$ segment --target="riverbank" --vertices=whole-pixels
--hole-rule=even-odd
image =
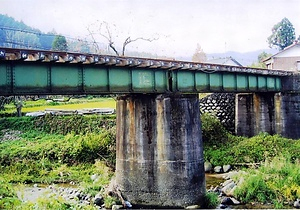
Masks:
[[[38,118],[27,117],[17,118],[0,118],[0,162],[1,168],[0,189],[6,189],[0,192],[0,207],[5,209],[20,208],[26,209],[11,185],[18,183],[45,183],[50,185],[54,183],[68,183],[72,182],[95,200],[95,196],[100,193],[103,198],[104,205],[108,208],[115,204],[119,204],[117,199],[105,194],[104,189],[113,175],[115,151],[115,116],[55,116],[48,115]],[[233,181],[237,182],[241,179],[245,180],[234,196],[242,203],[272,203],[275,209],[285,207],[286,202],[291,203],[300,197],[300,167],[299,163],[300,151],[300,141],[285,139],[276,135],[261,134],[252,138],[235,137],[225,132],[220,136],[221,131],[216,134],[213,129],[221,130],[218,126],[203,120],[204,128],[204,156],[206,161],[210,161],[213,166],[238,163],[241,159],[246,163],[259,162],[261,166],[257,169],[238,167],[248,172]],[[43,198],[39,203],[41,209],[45,205],[52,205],[53,209],[64,209],[73,204],[68,204],[63,200],[52,200]],[[98,177],[97,181],[91,179],[91,174]],[[215,174],[210,176],[220,177],[225,175]],[[207,140],[208,135],[211,140]]]

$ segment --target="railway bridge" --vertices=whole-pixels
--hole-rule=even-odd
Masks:
[[[0,53],[0,96],[23,95],[78,95],[89,94],[93,95],[110,94],[118,94],[117,101],[117,146],[116,169],[116,184],[127,199],[133,204],[139,204],[152,206],[181,207],[193,204],[201,204],[205,193],[205,178],[198,93],[227,92],[236,92],[236,134],[251,136],[263,131],[273,134],[277,133],[287,137],[300,138],[300,114],[299,77],[287,71],[260,69],[171,60],[165,60],[130,57],[118,57],[109,55],[87,54],[21,49],[1,48]]]

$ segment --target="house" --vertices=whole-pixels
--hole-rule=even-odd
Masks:
[[[223,65],[236,66],[243,66],[240,63],[233,58],[231,57],[227,57],[225,58],[211,59],[207,61],[206,62],[206,63],[217,64]]]
[[[300,43],[296,42],[295,43],[287,47],[281,51],[268,58],[262,61],[266,64],[266,65],[268,69],[284,70],[293,71],[300,71]]]

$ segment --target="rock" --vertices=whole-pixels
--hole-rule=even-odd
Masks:
[[[91,195],[89,193],[87,196],[86,194],[85,200],[89,201],[91,199]]]
[[[228,193],[228,196],[234,196],[234,192],[237,186],[236,184]]]
[[[240,205],[241,203],[237,200],[235,198],[231,197],[230,199],[231,199],[234,205]]]
[[[132,204],[128,201],[123,202],[125,203],[125,207],[128,208],[132,208]]]
[[[218,193],[216,194],[220,194],[220,189],[217,185],[213,190],[213,192]]]
[[[188,206],[184,209],[198,209],[202,208],[198,205],[190,205],[192,206]]]
[[[223,168],[223,172],[226,173],[230,171],[231,167],[231,165],[224,165]]]
[[[78,192],[74,195],[80,200],[81,200],[83,195],[79,192]]]
[[[102,196],[100,199],[100,197],[96,197],[98,198],[95,198],[93,203],[98,206],[100,206],[104,204],[104,200]]]
[[[233,182],[231,182],[225,186],[221,189],[221,192],[228,196],[232,196],[233,194],[234,189],[236,186],[237,185]]]
[[[293,206],[298,209],[300,208],[300,199],[298,199],[294,202]]]
[[[227,205],[221,204],[216,208],[219,209],[226,209],[227,207]]]
[[[204,164],[204,166],[205,172],[209,172],[212,171],[212,164],[210,162],[206,161]]]
[[[123,207],[123,205],[113,205],[112,208],[112,210],[122,209]]]
[[[95,181],[98,177],[98,175],[96,174],[92,174],[94,175],[90,175],[92,176],[90,177],[92,181]]]
[[[231,183],[232,182],[234,181],[231,179],[226,180],[223,184],[222,182],[222,185],[223,187]]]
[[[103,195],[102,197],[101,193],[99,193],[95,195],[94,198],[102,198],[103,200]]]
[[[224,197],[221,202],[221,204],[226,205],[233,205],[234,204],[232,200],[228,197]]]
[[[214,172],[217,173],[222,173],[223,171],[222,167],[221,166],[218,166],[214,167]]]

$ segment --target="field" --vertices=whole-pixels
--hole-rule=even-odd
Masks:
[[[102,97],[104,98],[83,98],[79,99],[75,98],[68,99],[68,98],[61,99],[47,100],[43,99],[35,101],[25,101],[23,102],[22,113],[35,112],[40,111],[44,111],[47,109],[55,109],[76,110],[92,108],[116,108],[116,102],[114,98]],[[5,106],[5,110],[0,111],[0,115],[2,113],[11,113],[16,112],[15,104],[11,103],[6,105]]]

